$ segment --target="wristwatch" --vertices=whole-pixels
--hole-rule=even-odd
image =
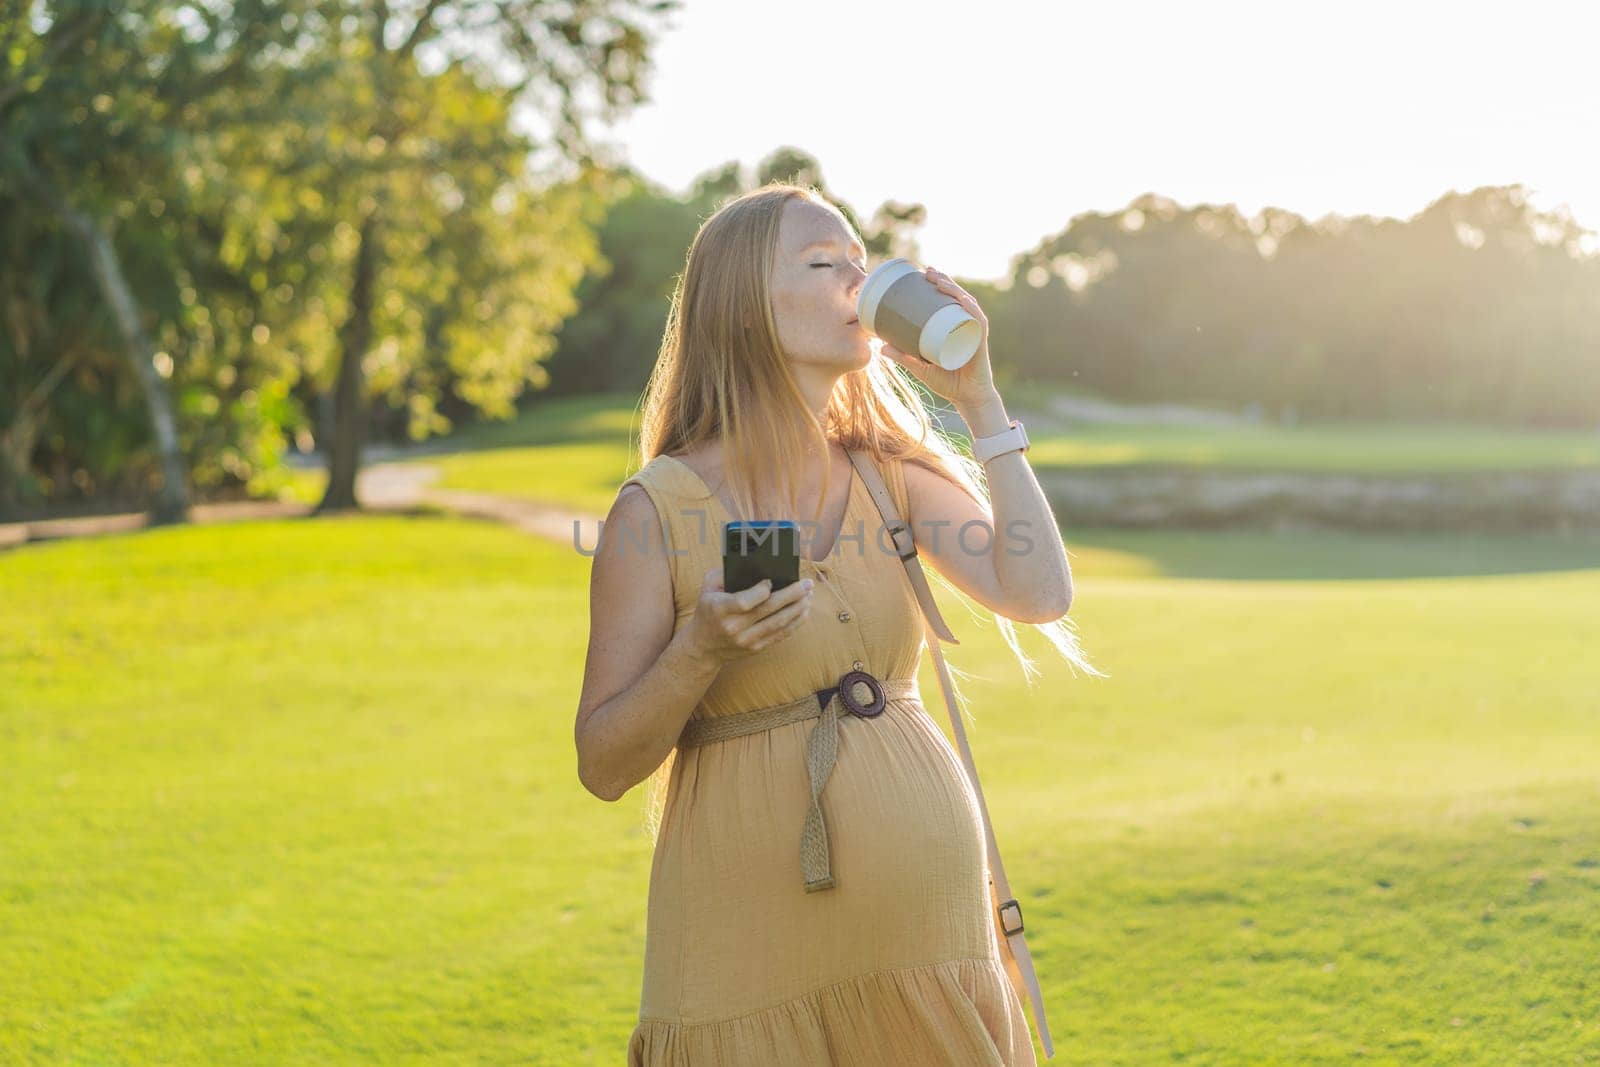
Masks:
[[[1014,451],[1027,451],[1029,442],[1025,429],[1019,420],[1011,418],[1007,429],[991,436],[975,437],[972,442],[972,456],[982,464],[998,456]]]

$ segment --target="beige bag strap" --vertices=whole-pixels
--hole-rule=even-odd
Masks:
[[[959,643],[945,624],[918,558],[910,526],[902,521],[881,473],[867,451],[847,449],[851,460],[872,495],[906,570],[923,612],[928,641],[958,744],[983,820],[990,867],[990,894],[999,928],[1005,935],[1003,959],[1011,982],[1020,1000],[1031,1000],[1037,1030],[1047,1059],[1053,1057],[1053,1045],[1046,1018],[1042,996],[1024,935],[1020,906],[1011,893],[958,707],[957,699],[939,643],[941,638],[955,644]]]

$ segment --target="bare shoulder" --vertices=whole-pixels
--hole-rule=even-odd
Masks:
[[[720,476],[722,462],[719,449],[713,445],[702,445],[679,453],[662,453],[667,457],[687,467],[705,483],[710,484]]]
[[[656,514],[655,505],[648,491],[640,482],[632,481],[622,486],[607,515],[606,519],[648,517]]]
[[[602,525],[592,563],[590,579],[590,638],[578,717],[579,729],[593,709],[632,684],[660,654],[672,637],[675,617],[673,578],[654,501],[642,484],[632,482],[622,485]]]
[[[596,553],[596,563],[605,558],[610,566],[616,566],[626,558],[627,569],[637,572],[641,564],[641,555],[634,547],[664,546],[659,532],[662,518],[650,493],[640,482],[632,481],[622,486],[603,521]],[[631,536],[623,537],[607,536],[619,530]],[[659,553],[645,553],[666,559],[664,551]]]

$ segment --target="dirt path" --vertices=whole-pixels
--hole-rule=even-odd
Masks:
[[[460,515],[501,522],[533,535],[572,544],[576,535],[582,543],[593,546],[602,516],[577,512],[561,505],[532,502],[488,493],[430,488],[441,472],[420,456],[454,451],[456,447],[440,441],[410,446],[370,445],[362,450],[366,462],[357,482],[358,497],[366,511],[407,513],[434,506]],[[1230,414],[1168,405],[1127,406],[1078,398],[1058,398],[1038,409],[1021,400],[1010,407],[1014,416],[1032,418],[1039,426],[1056,422],[1135,421],[1205,424],[1244,421]],[[33,542],[124,533],[148,527],[148,515],[142,511],[0,524],[0,551]],[[191,523],[207,523],[309,516],[313,506],[294,502],[245,501],[191,506]],[[948,430],[965,435],[965,425],[953,411],[938,410],[934,414]],[[296,466],[320,466],[326,462],[322,456],[291,454],[287,461]]]
[[[430,487],[440,474],[437,466],[415,460],[375,463],[358,474],[357,493],[365,511],[377,513],[413,513],[433,506],[462,516],[500,522],[538,537],[574,544],[574,522],[585,544],[593,544],[602,516],[583,513],[562,506],[515,499],[494,494]],[[149,527],[147,512],[125,513],[0,524],[0,551],[33,542],[124,533]],[[228,503],[194,505],[191,509],[192,524],[286,518],[308,518],[314,506],[298,502],[244,501]]]

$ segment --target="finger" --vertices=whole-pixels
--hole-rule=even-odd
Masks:
[[[919,382],[937,391],[936,385],[941,375],[947,373],[936,364],[920,356],[909,356],[901,352],[894,361]]]
[[[796,602],[806,599],[811,594],[802,581],[792,583],[767,598],[750,611],[737,613],[738,626],[745,627],[764,620],[772,615]]]
[[[733,608],[741,613],[749,611],[764,601],[770,594],[773,582],[768,578],[763,578],[752,586],[733,595]]]
[[[772,635],[802,617],[810,606],[809,599],[792,604],[774,612],[745,630],[746,640],[758,640]]]
[[[806,620],[814,607],[814,601],[808,598],[808,600],[796,606],[797,610],[793,617],[783,621],[776,631],[768,639],[768,643],[788,633],[792,632]]]
[[[724,568],[718,566],[707,570],[703,576],[703,583],[704,587],[713,591],[725,591],[724,582]]]
[[[812,587],[812,579],[803,579],[788,584],[782,589],[772,594],[767,603],[782,606],[792,603],[805,596]]]
[[[913,370],[921,366],[928,365],[928,361],[918,353],[909,355],[891,345],[886,342],[881,349],[887,356],[896,362]]]
[[[772,634],[754,643],[751,647],[751,651],[758,652],[791,636],[805,620],[805,616],[803,615],[794,619]]]
[[[781,627],[798,615],[803,614],[809,609],[810,599],[806,599],[773,612],[762,618],[754,620],[742,630],[743,636],[747,639],[758,639]]]
[[[973,299],[970,293],[947,276],[930,268],[929,280],[940,290],[954,296],[962,303]]]

